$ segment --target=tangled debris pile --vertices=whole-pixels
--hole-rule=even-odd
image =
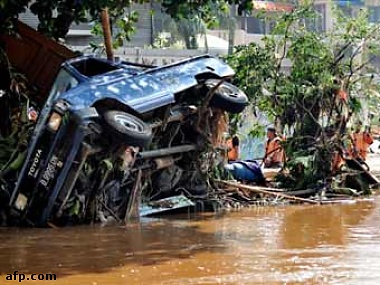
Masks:
[[[25,159],[28,142],[34,127],[37,116],[36,106],[31,103],[29,98],[34,96],[33,89],[23,75],[15,71],[11,66],[5,53],[0,49],[0,111],[2,115],[0,117],[0,210],[0,221],[3,222],[7,213],[3,210],[7,208],[7,203],[10,197],[9,192],[6,186],[15,182],[17,178],[17,172],[21,167]]]
[[[17,173],[17,181],[14,187],[10,179],[3,185],[10,207],[6,215],[8,224],[24,224],[43,227],[49,222],[57,224],[67,224],[130,218],[136,215],[135,204],[143,197],[144,201],[157,200],[186,192],[190,196],[205,196],[210,186],[208,180],[211,169],[204,157],[213,141],[213,135],[217,132],[215,124],[225,112],[240,113],[247,104],[247,96],[234,86],[225,81],[234,75],[232,69],[220,60],[207,56],[195,58],[160,68],[123,62],[112,62],[92,57],[84,56],[65,62],[58,75],[45,105],[42,110],[27,150],[25,162]]]
[[[209,180],[214,169],[213,146],[218,140],[218,122],[225,117],[224,112],[240,113],[248,103],[245,94],[227,82],[234,73],[230,67],[217,59],[206,56],[159,68],[123,62],[111,62],[91,57],[80,57],[66,62],[57,73],[57,62],[74,57],[72,52],[19,23],[22,40],[10,37],[2,37],[3,45],[13,64],[30,78],[32,85],[12,69],[5,53],[2,59],[1,103],[2,115],[0,144],[2,145],[0,179],[1,224],[6,225],[46,226],[48,222],[58,224],[72,224],[97,221],[120,220],[139,215],[144,207],[138,207],[140,199],[146,207],[175,208],[172,204],[175,199],[184,203],[185,199],[175,197],[187,197],[203,206],[210,200],[210,189],[214,187]],[[38,73],[33,68],[34,59],[43,57],[28,58],[30,49],[41,53],[55,65],[42,63]],[[45,95],[52,75],[58,73],[47,100]],[[40,91],[31,93],[35,86]],[[187,199],[184,205],[192,203]],[[30,98],[37,100],[31,104]]]
[[[226,112],[240,113],[248,103],[244,93],[225,81],[233,75],[233,71],[224,63],[212,57],[202,56],[160,68],[156,68],[123,62],[114,63],[91,57],[80,57],[66,62],[59,73],[28,145],[38,112],[29,106],[27,82],[21,77],[12,80],[1,99],[9,105],[11,96],[17,95],[17,108],[9,108],[13,123],[7,132],[2,131],[1,144],[4,150],[1,154],[2,164],[0,172],[2,212],[1,219],[3,224],[36,226],[76,224],[80,223],[120,221],[183,207],[194,206],[201,210],[210,209],[216,210],[257,205],[283,205],[291,202],[318,203],[317,199],[308,199],[315,191],[284,192],[280,189],[247,185],[224,181],[229,175],[222,170],[224,161],[217,147],[221,140],[220,135],[226,126]]]

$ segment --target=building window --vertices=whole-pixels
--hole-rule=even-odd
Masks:
[[[326,31],[326,4],[315,4],[314,7],[316,14],[313,18],[306,18],[305,20],[305,24],[308,29],[308,30],[313,31],[317,33],[321,33]]]
[[[346,16],[348,18],[352,18],[354,15],[354,11],[352,6],[345,4],[343,5],[339,5],[339,7],[345,17]]]
[[[318,14],[316,18],[316,29],[318,32],[322,32],[326,31],[326,4],[316,4],[315,7],[317,14]]]
[[[380,6],[375,6],[377,7],[371,6],[373,7],[368,7],[369,15],[369,22],[374,23],[379,23],[380,21]]]
[[[245,29],[247,33],[254,34],[268,34],[272,31],[276,24],[276,20],[268,18],[264,19],[260,19],[253,16],[250,16],[245,19],[241,19],[246,23],[246,25],[242,24],[243,29]]]
[[[266,29],[265,28],[265,21],[261,19],[255,18],[257,17],[253,17],[249,16],[251,17],[247,17],[246,22],[247,26],[246,27],[246,31],[247,33],[256,34],[264,34]]]

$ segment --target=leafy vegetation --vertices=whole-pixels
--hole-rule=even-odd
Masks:
[[[128,36],[131,32],[138,18],[138,14],[130,9],[133,4],[138,4],[151,3],[151,0],[123,0],[119,1],[111,0],[35,0],[37,1],[25,0],[20,1],[12,0],[0,0],[0,29],[8,32],[12,30],[19,14],[30,8],[33,13],[38,16],[39,22],[38,30],[43,33],[56,39],[60,38],[64,38],[73,22],[79,23],[99,20],[99,13],[103,8],[107,7],[112,19],[118,26],[121,31],[121,35]],[[208,26],[215,22],[215,18],[211,11],[216,5],[219,11],[224,11],[228,10],[228,4],[236,4],[240,10],[252,10],[252,5],[250,1],[236,0],[199,0],[195,1],[185,0],[160,0],[163,10],[169,15],[177,20],[190,19],[197,17],[201,18]]]
[[[13,69],[7,59],[5,54],[1,51],[0,68],[0,72],[2,79],[0,89],[0,110],[2,114],[0,121],[0,205],[3,197],[7,195],[5,189],[4,179],[10,182],[14,180],[25,159],[27,145],[34,126],[34,121],[28,116],[29,110],[33,107],[29,100],[31,94],[33,89],[29,86],[25,77]]]
[[[334,170],[331,162],[336,154],[344,156],[349,125],[355,122],[355,117],[360,111],[360,104],[370,96],[373,84],[367,75],[372,72],[370,64],[371,56],[375,55],[374,44],[378,42],[380,26],[368,24],[366,11],[361,10],[356,17],[351,19],[343,16],[339,10],[335,10],[337,22],[335,29],[322,33],[316,33],[307,23],[307,19],[319,17],[311,5],[301,5],[292,12],[280,16],[271,34],[264,37],[262,46],[252,43],[247,46],[239,46],[227,60],[236,71],[235,83],[247,93],[253,105],[272,119],[279,130],[292,130],[291,135],[284,143],[287,159],[287,167],[290,172],[280,179],[288,188],[303,189],[310,187],[330,187]],[[291,62],[291,68],[284,68],[284,61]]]

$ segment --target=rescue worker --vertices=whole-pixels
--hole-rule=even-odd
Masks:
[[[267,140],[266,144],[264,160],[264,164],[265,168],[277,168],[282,167],[284,160],[284,152],[282,148],[281,143],[282,139],[278,136],[275,129],[273,128],[268,128],[267,131]]]
[[[227,144],[228,150],[227,155],[229,163],[231,161],[235,161],[239,159],[239,139],[237,135],[234,135],[233,137],[227,140]]]
[[[361,131],[362,125],[360,121],[351,137],[352,143],[353,145],[352,156],[356,159],[360,161],[361,160],[365,161],[367,157],[368,151],[369,146],[373,143],[373,138],[371,134],[370,135],[369,127],[366,127],[366,128],[363,132]]]
[[[366,160],[369,148],[369,147],[374,141],[374,139],[372,135],[371,136],[370,126],[366,126],[364,131],[363,134],[363,144],[362,155],[364,159],[365,160]]]

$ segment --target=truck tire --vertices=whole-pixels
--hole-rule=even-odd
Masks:
[[[145,123],[140,119],[132,115],[125,112],[119,111],[106,111],[103,115],[106,124],[110,127],[110,131],[112,135],[117,137],[117,139],[131,146],[145,147],[151,143],[152,137],[152,131],[150,126]]]
[[[242,112],[248,104],[248,98],[245,93],[235,86],[227,82],[223,82],[218,88],[212,97],[210,101],[209,106],[219,108],[228,112],[236,114]],[[210,79],[205,82],[206,86],[210,89],[217,85],[220,80],[216,79]]]

